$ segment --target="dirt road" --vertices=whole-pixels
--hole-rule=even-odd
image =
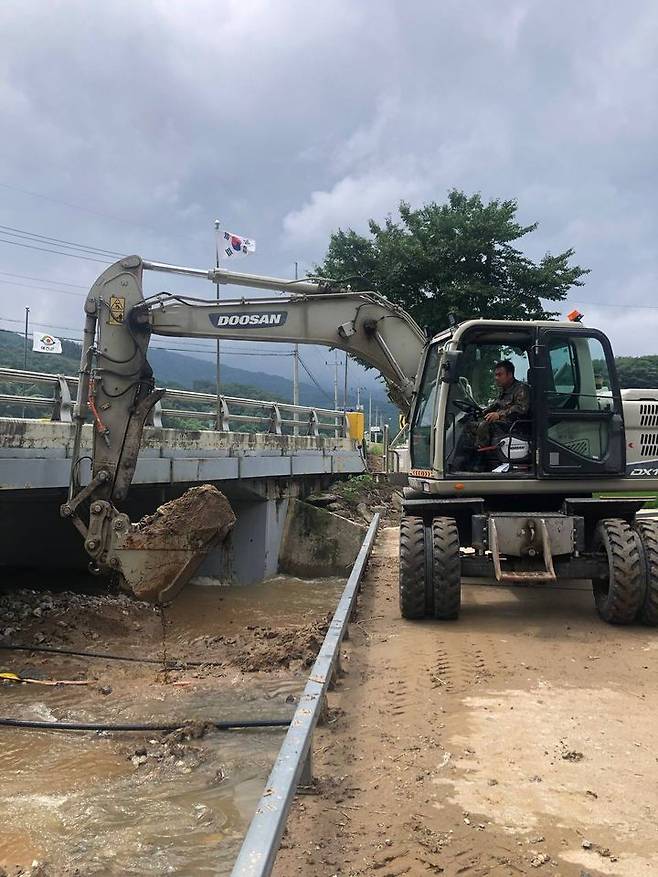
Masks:
[[[382,530],[364,584],[358,619],[344,648],[345,675],[330,698],[330,722],[316,735],[314,771],[319,780],[317,794],[298,797],[277,862],[275,877],[426,874],[467,875],[654,875],[658,874],[658,811],[657,678],[658,635],[646,628],[612,628],[598,621],[590,592],[579,582],[557,591],[465,586],[462,615],[459,623],[405,622],[399,618],[397,595],[397,529]]]

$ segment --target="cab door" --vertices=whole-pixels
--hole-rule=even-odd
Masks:
[[[617,374],[610,344],[606,336],[596,330],[582,329],[563,329],[541,328],[538,337],[538,383],[537,404],[538,473],[539,477],[571,477],[620,475],[625,473],[625,451],[623,411]]]

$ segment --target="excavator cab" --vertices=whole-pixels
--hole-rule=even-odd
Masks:
[[[411,472],[433,473],[432,477],[476,479],[536,479],[624,474],[625,464],[622,403],[610,342],[601,332],[572,323],[504,323],[500,321],[471,321],[435,338],[428,349],[411,421]],[[511,363],[515,380],[526,385],[530,402],[528,410],[510,417],[490,430],[478,428],[500,393],[493,379],[497,362]],[[483,444],[482,434],[488,434],[489,440]]]

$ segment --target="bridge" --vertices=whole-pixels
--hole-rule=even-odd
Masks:
[[[239,519],[228,546],[210,556],[200,573],[247,583],[275,575],[295,501],[345,475],[365,471],[365,462],[360,447],[350,435],[349,418],[341,411],[286,403],[168,389],[145,428],[131,495],[124,508],[134,521],[197,483],[213,483],[227,495]],[[0,511],[0,566],[43,565],[58,567],[83,567],[87,560],[80,538],[69,522],[59,518],[59,505],[65,500],[72,462],[73,430],[72,413],[77,384],[75,377],[0,368],[0,382],[7,390],[0,394],[0,411],[13,416],[0,416],[0,489],[3,501]],[[80,468],[81,484],[89,482],[92,425],[84,426]]]

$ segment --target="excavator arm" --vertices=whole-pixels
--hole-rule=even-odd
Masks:
[[[199,510],[186,509],[188,520],[203,518],[203,523],[172,536],[168,543],[160,532],[158,545],[150,545],[115,505],[126,498],[135,471],[144,424],[165,390],[157,390],[147,356],[150,335],[307,343],[339,348],[377,369],[385,379],[392,399],[406,412],[411,404],[416,373],[426,341],[422,330],[404,310],[373,292],[356,292],[313,280],[293,281],[232,272],[217,268],[205,271],[149,262],[131,255],[110,266],[94,283],[85,302],[86,318],[75,417],[75,431],[69,496],[61,511],[82,533],[87,551],[99,571],[120,571],[130,590],[142,596],[171,597],[193,573],[207,546],[208,495],[203,496]],[[142,283],[144,269],[203,278],[208,281],[284,292],[284,297],[210,301],[164,292],[145,298]],[[82,487],[80,473],[82,428],[90,413],[93,421],[91,481]]]

